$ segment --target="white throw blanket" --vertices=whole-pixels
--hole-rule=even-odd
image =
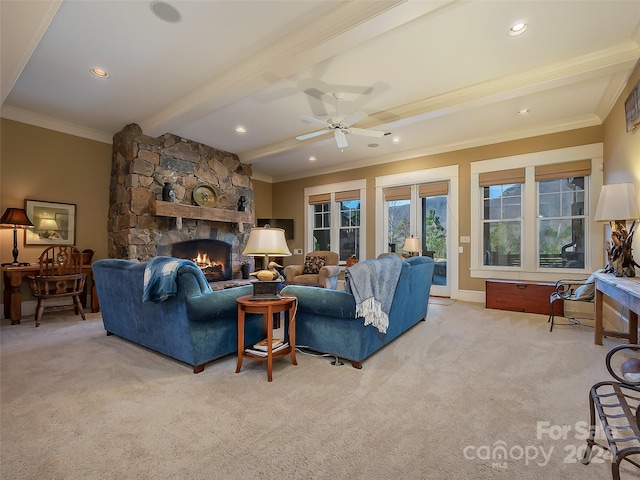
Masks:
[[[391,307],[395,291],[402,267],[402,261],[398,256],[394,255],[379,259],[360,262],[346,269],[345,276],[349,282],[349,286],[356,302],[356,316],[365,318],[365,326],[370,324],[374,326],[382,333],[386,333],[389,325],[388,315]]]

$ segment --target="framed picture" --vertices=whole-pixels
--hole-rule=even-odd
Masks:
[[[76,210],[76,204],[58,203],[26,199],[25,202],[25,210],[34,227],[26,229],[24,240],[25,245],[75,245]]]
[[[626,130],[628,133],[635,128],[640,122],[640,79],[631,91],[625,102]]]

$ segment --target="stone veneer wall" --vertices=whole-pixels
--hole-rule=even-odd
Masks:
[[[170,181],[176,194],[175,202],[194,206],[192,198],[193,188],[202,183],[211,186],[219,197],[214,208],[236,210],[240,195],[244,195],[247,201],[247,212],[254,212],[254,200],[250,166],[240,163],[237,155],[226,152],[170,134],[156,138],[144,135],[138,125],[130,124],[114,136],[108,227],[110,257],[144,261],[156,256],[170,254],[170,244],[186,240],[199,239],[216,239],[232,244],[232,265],[235,278],[238,274],[241,262],[251,260],[241,256],[252,225],[155,216],[150,213],[150,206],[153,199],[161,200],[164,182]]]

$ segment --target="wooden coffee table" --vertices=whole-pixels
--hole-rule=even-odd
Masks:
[[[236,374],[240,372],[244,358],[259,361],[267,361],[267,371],[268,381],[272,382],[272,375],[273,359],[283,357],[290,354],[293,365],[297,365],[295,350],[295,315],[297,303],[297,298],[292,296],[284,296],[279,300],[249,300],[250,294],[237,298],[238,308],[238,353]],[[246,313],[263,314],[263,328],[267,341],[267,356],[255,355],[245,350],[253,345],[245,345],[244,332]],[[288,345],[276,352],[272,352],[273,328],[273,314],[288,311],[289,318],[288,335]]]

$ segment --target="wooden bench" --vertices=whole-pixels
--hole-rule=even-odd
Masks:
[[[636,467],[640,468],[639,457],[629,458],[631,456],[640,456],[640,410],[638,406],[640,402],[640,380],[633,382],[627,379],[612,367],[611,360],[618,351],[630,350],[634,353],[640,352],[640,345],[625,345],[616,346],[607,354],[606,365],[609,372],[617,381],[605,381],[597,383],[591,388],[589,397],[590,411],[590,432],[584,456],[581,462],[587,465],[590,461],[593,446],[597,446],[610,452],[612,456],[612,463],[611,468],[613,480],[620,480],[620,463],[625,460]],[[607,443],[603,445],[595,440],[596,428],[596,411],[597,411]]]

